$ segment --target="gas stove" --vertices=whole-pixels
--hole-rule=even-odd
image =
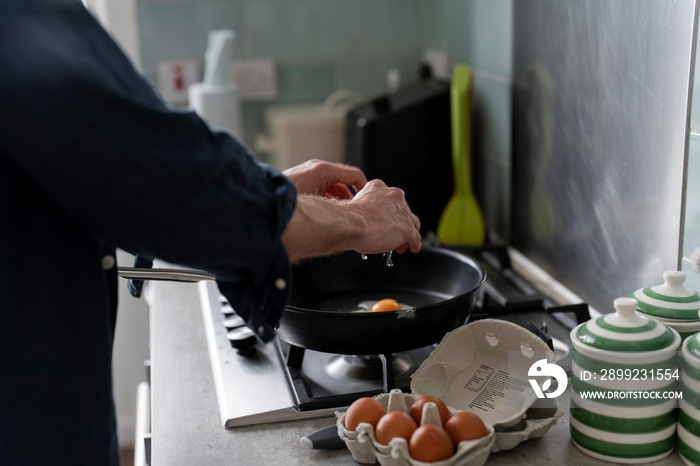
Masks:
[[[225,428],[324,416],[345,408],[355,399],[362,396],[371,396],[397,388],[408,391],[412,374],[434,349],[434,345],[396,354],[351,356],[318,352],[292,346],[278,339],[267,345],[260,344],[246,330],[213,281],[199,283],[199,289],[210,357],[222,424]],[[589,306],[569,292],[558,292],[562,287],[550,279],[550,290],[545,294],[535,286],[541,271],[532,274],[515,271],[511,260],[514,256],[521,259],[517,252],[503,245],[475,248],[454,249],[479,261],[486,268],[487,278],[481,289],[469,321],[490,318],[504,319],[518,324],[538,335],[554,350],[560,366],[570,373],[571,361],[569,333],[573,327],[590,318]],[[533,264],[526,264],[528,270]]]

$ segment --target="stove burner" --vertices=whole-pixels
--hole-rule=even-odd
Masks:
[[[434,345],[400,353],[385,355],[358,356],[333,354],[307,350],[293,346],[278,340],[279,354],[285,370],[296,408],[302,411],[322,408],[347,406],[360,396],[371,396],[387,392],[393,388],[410,391],[410,376],[434,349]]]
[[[383,362],[379,356],[362,356],[334,355],[323,372],[327,376],[339,381],[353,381],[358,380],[369,381],[382,380],[384,371]],[[387,362],[391,364],[394,377],[400,378],[411,374],[418,367],[414,358],[407,354],[399,354],[388,355]],[[304,371],[305,375],[311,376],[308,371]]]

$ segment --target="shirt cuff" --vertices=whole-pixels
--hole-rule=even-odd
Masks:
[[[277,169],[265,164],[259,164],[275,183],[275,196],[277,200],[274,237],[276,241],[271,245],[266,262],[268,266],[262,284],[256,284],[251,276],[245,280],[233,282],[217,280],[220,292],[225,296],[236,312],[245,320],[248,327],[264,342],[270,342],[276,335],[275,329],[278,325],[289,298],[292,283],[291,264],[285,247],[281,240],[281,236],[285,229],[296,207],[296,189],[291,181]],[[255,268],[261,267],[261,264],[255,264]]]
[[[291,284],[291,268],[286,251],[280,241],[277,245],[275,254],[267,275],[266,282],[260,290],[256,290],[249,281],[231,282],[216,280],[220,291],[224,295],[236,312],[245,320],[248,327],[264,342],[270,342],[276,335],[275,330],[280,320],[289,296]]]

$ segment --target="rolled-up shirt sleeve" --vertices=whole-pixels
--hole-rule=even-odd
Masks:
[[[4,60],[0,76],[3,104],[0,121],[4,136],[0,139],[0,156],[6,157],[91,236],[125,250],[213,273],[221,290],[252,329],[265,341],[272,339],[291,285],[289,260],[281,238],[296,205],[296,189],[278,169],[258,162],[238,139],[226,133],[211,130],[192,110],[177,111],[165,105],[88,12],[75,7],[75,2],[56,2],[47,7],[36,1],[32,12],[7,15],[0,28],[0,42],[6,50],[13,50],[12,59]]]
[[[220,291],[225,296],[251,329],[265,342],[270,341],[275,335],[274,329],[279,321],[288,297],[291,280],[290,263],[284,246],[279,238],[282,233],[279,226],[286,226],[295,207],[296,197],[288,195],[296,190],[288,184],[289,180],[284,177],[271,167],[262,165],[276,183],[278,193],[277,219],[275,223],[279,228],[275,232],[277,240],[272,243],[269,251],[268,260],[262,263],[260,269],[255,275],[257,279],[249,282],[244,280],[232,281],[221,279],[217,280]],[[257,257],[249,257],[253,263],[257,262]]]

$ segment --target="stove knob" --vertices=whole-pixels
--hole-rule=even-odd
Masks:
[[[242,355],[250,355],[256,352],[255,346],[257,339],[255,333],[246,326],[244,326],[232,330],[227,333],[227,337],[232,347],[238,350],[238,353]]]
[[[244,320],[241,316],[237,315],[232,315],[224,320],[223,325],[229,330],[231,330],[236,329],[245,325],[245,321]]]
[[[226,303],[222,305],[220,309],[222,313],[224,316],[228,316],[235,315],[235,312],[233,308],[230,304]]]

